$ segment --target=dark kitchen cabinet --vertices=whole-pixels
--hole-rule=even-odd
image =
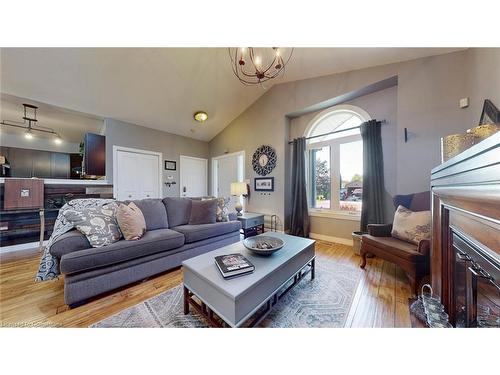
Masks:
[[[11,167],[11,177],[28,178],[33,177],[33,156],[34,150],[17,148],[10,148],[9,153],[9,159]]]
[[[27,149],[8,147],[0,147],[0,153],[6,157],[10,165],[10,175],[7,177],[28,178],[61,179],[80,178],[79,173],[72,177],[71,170],[70,154],[58,152],[53,152],[41,150]],[[76,157],[74,161],[76,167],[79,163]],[[76,153],[80,160],[79,165],[81,166],[81,157]]]
[[[51,171],[51,159],[52,153],[47,151],[36,150],[32,150],[31,155],[32,153],[32,160],[33,164],[32,175],[31,177],[46,178],[52,178]]]
[[[63,153],[51,153],[51,178],[61,178],[66,179],[70,178],[70,155]]]
[[[105,136],[100,135],[91,133],[86,133],[84,140],[84,170],[86,175],[105,176]]]

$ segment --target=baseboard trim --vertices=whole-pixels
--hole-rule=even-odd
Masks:
[[[19,252],[36,249],[39,247],[39,242],[29,242],[31,243],[26,243],[2,247],[0,249],[0,254],[2,254],[14,252]],[[46,245],[48,241],[44,241],[44,246]]]
[[[351,239],[342,238],[338,237],[314,233],[310,233],[309,236],[311,238],[325,241],[337,243],[350,246],[353,246],[353,240]]]

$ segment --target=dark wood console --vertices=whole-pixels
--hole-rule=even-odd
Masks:
[[[60,208],[65,203],[73,199],[84,198],[112,198],[113,194],[112,185],[85,183],[72,184],[69,179],[67,184],[55,184],[45,183],[43,187],[43,205],[45,212],[44,240],[47,240],[50,236]],[[40,233],[40,217],[38,208],[28,209],[25,208],[9,209],[11,207],[5,205],[4,183],[0,183],[0,243],[1,247],[33,242],[39,241]],[[26,179],[29,183],[36,180]],[[43,183],[43,179],[38,181]]]
[[[500,133],[497,133],[432,170],[431,180],[433,227],[433,240],[431,254],[431,282],[435,294],[439,295],[450,317],[450,322],[456,327],[473,327],[500,323],[500,256]]]

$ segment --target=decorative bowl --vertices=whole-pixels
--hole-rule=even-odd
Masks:
[[[260,236],[251,237],[244,240],[243,243],[246,248],[258,254],[265,255],[269,255],[281,249],[285,245],[284,241],[278,238],[270,236],[262,235],[258,235]]]
[[[441,157],[443,163],[474,145],[475,138],[474,134],[470,133],[460,134],[449,135],[441,138]]]
[[[467,130],[468,135],[469,134],[473,134],[474,138],[475,138],[474,142],[476,144],[487,138],[491,136],[497,132],[500,131],[500,124],[484,124],[472,128]]]

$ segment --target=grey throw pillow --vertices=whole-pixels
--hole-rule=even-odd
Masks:
[[[122,236],[116,219],[116,213],[118,206],[116,203],[111,203],[106,205],[98,207],[94,207],[81,210],[74,210],[70,209],[65,211],[63,215],[79,231],[86,236],[89,242],[92,247],[100,247],[108,245],[120,240],[121,236]]]
[[[217,199],[211,199],[207,200],[198,201],[194,200],[192,201],[191,212],[189,222],[190,225],[216,223],[217,205]]]

